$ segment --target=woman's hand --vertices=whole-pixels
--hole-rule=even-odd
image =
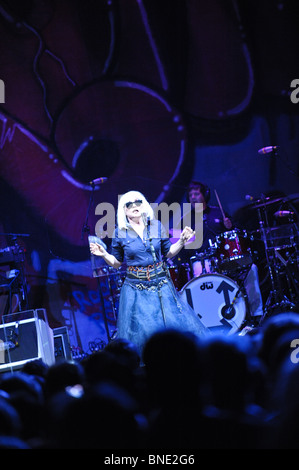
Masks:
[[[100,244],[96,243],[90,243],[90,250],[92,254],[97,256],[104,257],[107,253],[107,252]]]
[[[189,241],[191,238],[195,236],[196,232],[189,227],[187,225],[183,230],[180,236],[180,238],[181,242],[185,243]]]
[[[191,229],[190,227],[186,226],[181,233],[180,236],[179,240],[175,243],[172,244],[168,253],[167,254],[167,258],[171,258],[177,255],[181,250],[186,242],[188,242],[191,238],[195,236],[196,232]]]
[[[104,247],[97,243],[90,243],[90,253],[96,256],[100,256],[107,264],[116,269],[120,267],[122,263],[116,259],[113,255],[109,254]]]

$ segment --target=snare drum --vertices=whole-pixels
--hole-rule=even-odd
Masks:
[[[238,285],[227,276],[214,273],[215,274],[206,274],[193,279],[185,285],[181,292],[181,294],[199,317],[202,323],[212,332],[221,333],[229,335],[239,331],[245,320],[247,311],[245,299]]]
[[[190,266],[187,264],[182,263],[176,266],[172,266],[168,267],[170,275],[171,278],[173,283],[176,290],[179,291],[183,288],[185,284],[191,280],[191,273]]]
[[[216,254],[219,264],[220,268],[222,268],[230,270],[230,269],[235,270],[234,269],[246,266],[252,262],[251,251],[251,242],[250,237],[248,237],[246,231],[242,231],[232,230],[234,231],[225,232],[221,234],[216,237],[216,243],[217,249]]]

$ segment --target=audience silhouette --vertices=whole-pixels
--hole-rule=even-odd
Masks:
[[[204,339],[168,328],[157,332],[147,340],[141,358],[134,344],[120,338],[111,341],[103,350],[92,353],[80,362],[62,360],[49,367],[40,360],[29,361],[19,370],[0,374],[0,449],[7,449],[207,449],[286,449],[299,447],[299,315],[293,311],[269,316],[261,326],[243,335],[214,334]]]

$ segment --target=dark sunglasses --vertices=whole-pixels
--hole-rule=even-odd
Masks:
[[[131,209],[134,203],[138,208],[143,202],[142,200],[137,200],[133,202],[129,202],[125,203],[126,208]]]

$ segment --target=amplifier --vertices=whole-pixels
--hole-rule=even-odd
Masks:
[[[26,362],[39,359],[49,365],[55,363],[53,332],[49,326],[45,309],[38,309],[25,311],[7,315],[3,315],[0,327],[0,372],[16,370],[21,368]]]

